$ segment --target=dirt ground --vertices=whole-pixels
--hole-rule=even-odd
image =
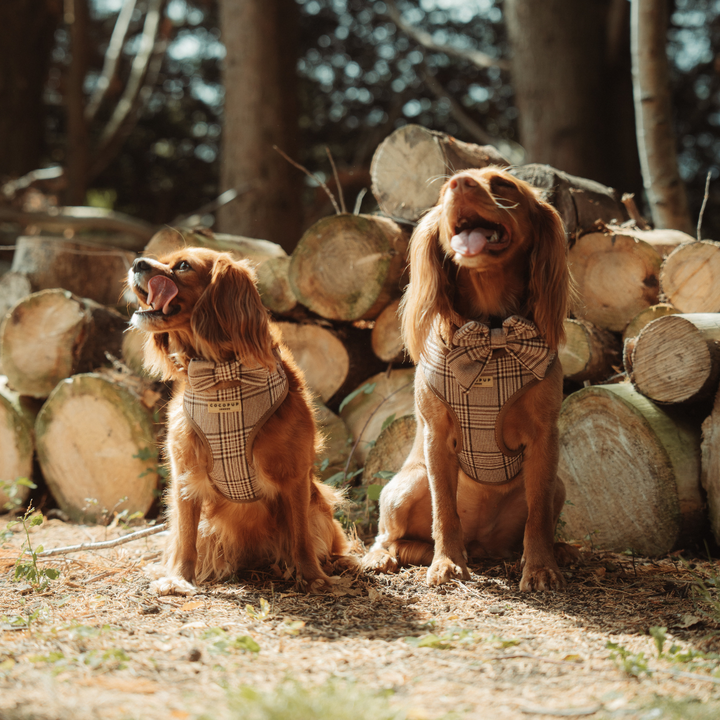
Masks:
[[[331,594],[305,595],[271,574],[257,574],[224,584],[206,586],[194,597],[154,597],[142,568],[158,559],[165,536],[156,535],[107,550],[78,552],[40,562],[40,566],[61,572],[41,593],[12,578],[25,536],[18,525],[0,546],[0,718],[177,718],[292,718],[302,714],[291,709],[280,712],[277,698],[301,692],[308,702],[319,695],[330,699],[327,717],[488,718],[568,717],[660,719],[720,717],[720,639],[715,608],[697,595],[705,586],[713,594],[714,567],[695,558],[689,565],[677,556],[656,561],[587,551],[582,564],[567,570],[568,590],[564,593],[521,594],[518,589],[518,566],[503,563],[473,566],[472,580],[436,589],[426,587],[423,568],[410,568],[396,575],[343,577]],[[57,519],[31,529],[31,545],[51,548],[121,536],[127,529],[65,524]],[[0,533],[8,523],[6,516],[0,519]],[[239,693],[240,688],[252,688],[256,694]]]

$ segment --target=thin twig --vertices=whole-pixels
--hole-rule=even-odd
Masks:
[[[73,553],[85,550],[95,550],[112,548],[135,540],[162,532],[168,528],[167,522],[162,524],[148,528],[108,541],[84,543],[79,545],[62,547],[44,551],[36,554],[37,557],[48,557]]]
[[[356,198],[353,214],[359,216],[362,202],[368,190],[367,188],[362,188],[358,194]]]
[[[307,170],[306,168],[293,160],[277,146],[273,144],[273,149],[277,152],[292,165],[313,179],[321,186],[328,196],[337,214],[342,214],[335,198],[325,183],[316,175]]]
[[[328,158],[330,162],[336,184],[339,199],[342,212],[345,213],[347,212],[343,192],[338,173],[333,157],[328,146],[325,147]]]
[[[184,224],[197,217],[210,213],[229,203],[253,189],[257,183],[255,182],[250,182],[242,185],[237,188],[232,188],[219,195],[216,199],[205,204],[193,212],[189,214],[178,216],[169,223],[170,227]]]
[[[697,226],[697,231],[696,236],[698,243],[701,239],[701,230],[703,218],[707,203],[709,195],[709,188],[711,177],[711,172],[709,170],[706,178],[705,189],[703,200],[699,214]]]

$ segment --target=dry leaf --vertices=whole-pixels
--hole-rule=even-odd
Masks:
[[[204,606],[204,601],[191,601],[184,604],[179,610],[185,612],[189,612]]]

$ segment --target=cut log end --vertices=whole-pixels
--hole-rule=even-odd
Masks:
[[[720,273],[720,243],[707,240],[691,242],[681,245],[666,258],[661,271],[660,278],[663,290],[674,307],[684,313],[713,313],[720,312],[720,284],[716,281]]]

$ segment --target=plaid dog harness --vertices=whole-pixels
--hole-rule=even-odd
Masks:
[[[487,484],[500,484],[512,480],[521,469],[523,446],[513,450],[506,448],[502,433],[502,422],[507,411],[518,398],[543,378],[555,357],[532,322],[518,316],[512,316],[504,321],[501,328],[492,328],[473,320],[456,330],[448,347],[436,330],[431,334],[420,362],[424,377],[433,391],[451,412],[460,438],[458,456],[461,469],[475,481]]]
[[[280,361],[272,374],[265,368],[248,368],[237,361],[219,364],[209,361],[193,359],[188,365],[188,382],[184,394],[184,411],[207,450],[210,457],[209,475],[217,490],[227,499],[237,502],[251,502],[260,499],[255,469],[252,464],[252,447],[256,434],[285,398],[288,391],[288,381]]]

